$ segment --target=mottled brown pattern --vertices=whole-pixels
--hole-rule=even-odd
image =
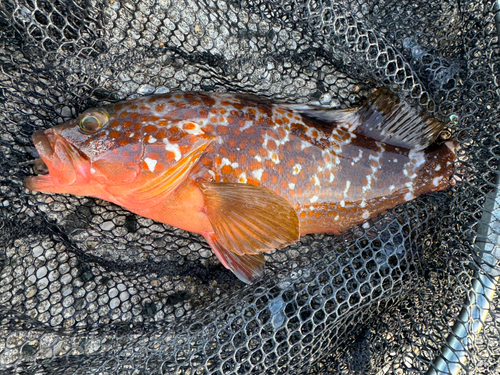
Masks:
[[[117,131],[132,127],[146,139],[144,155],[154,161],[153,156],[160,156],[153,172],[159,171],[176,158],[177,145],[180,156],[192,149],[188,146],[202,133],[215,138],[192,171],[192,178],[220,182],[246,183],[265,186],[289,201],[296,207],[301,223],[301,233],[314,232],[339,232],[355,223],[359,223],[379,212],[426,192],[442,189],[447,183],[452,166],[446,164],[455,156],[445,145],[420,153],[412,160],[407,149],[381,143],[364,135],[362,125],[349,130],[352,124],[326,123],[317,119],[304,116],[285,107],[245,95],[190,93],[179,94],[164,94],[147,99],[142,99],[114,106],[117,120],[112,122],[113,132],[108,134],[125,145],[133,135],[123,132],[117,137]],[[192,134],[182,124],[186,121],[197,124],[200,134]],[[424,158],[426,163],[415,168],[415,161]],[[161,156],[159,152],[166,142],[169,149]],[[435,172],[438,163],[442,168]]]
[[[206,141],[210,143],[190,173],[190,179],[220,182],[244,183],[266,187],[288,200],[296,210],[300,220],[301,234],[313,232],[339,232],[380,212],[424,193],[446,188],[452,169],[453,153],[445,144],[418,152],[382,143],[365,135],[363,124],[329,123],[298,113],[287,107],[245,95],[193,93],[162,94],[133,100],[105,107],[110,114],[110,123],[84,144],[95,156],[108,148],[118,159],[138,162],[143,174],[161,174]]]
[[[448,186],[454,157],[453,142],[419,151],[425,145],[413,136],[397,141],[398,147],[370,138],[355,109],[339,112],[319,113],[319,118],[339,118],[331,123],[316,119],[309,107],[307,118],[291,106],[276,104],[242,95],[194,93],[164,94],[132,100],[104,108],[88,110],[73,121],[33,134],[34,142],[49,171],[49,175],[28,178],[25,185],[33,190],[91,196],[113,202],[140,215],[203,235],[223,265],[233,271],[242,281],[249,282],[263,273],[264,252],[291,244],[304,234],[318,232],[339,233],[365,221],[372,216],[425,193],[444,189]],[[405,126],[401,131],[406,134],[415,123],[422,128],[418,118],[406,118]],[[371,134],[387,137],[387,130],[382,123]],[[408,139],[418,146],[411,149],[402,148]]]

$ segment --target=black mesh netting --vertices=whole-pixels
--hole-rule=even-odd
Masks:
[[[449,340],[462,308],[473,301],[473,285],[479,280],[494,286],[498,273],[495,258],[500,221],[500,198],[495,197],[500,150],[499,53],[495,2],[478,1],[334,0],[4,0],[0,1],[0,373],[4,374],[221,374],[274,373],[345,374],[425,374],[440,354],[455,348]],[[459,143],[455,177],[457,184],[447,191],[420,197],[340,236],[308,235],[292,246],[266,255],[266,277],[254,285],[245,285],[221,265],[201,237],[132,214],[112,204],[94,199],[27,192],[21,182],[34,171],[28,162],[36,157],[30,136],[37,129],[46,128],[70,119],[88,107],[141,95],[179,90],[234,91],[294,102],[311,102],[334,108],[352,107],[372,88],[383,86],[399,91],[399,95],[447,124]],[[499,300],[490,292],[480,307],[489,312],[483,329],[467,322],[461,366],[453,366],[453,360],[440,369],[481,374],[500,373]]]

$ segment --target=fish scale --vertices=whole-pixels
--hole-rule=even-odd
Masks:
[[[421,194],[417,190],[422,187],[414,186],[418,158],[439,158],[419,150],[413,158],[403,148],[391,147],[386,153],[386,147],[379,142],[370,143],[355,134],[356,126],[341,124],[329,128],[318,121],[304,117],[278,104],[261,103],[229,94],[211,94],[186,93],[182,94],[166,94],[154,97],[153,105],[148,106],[149,100],[139,99],[140,105],[132,105],[128,108],[118,108],[116,117],[127,116],[129,111],[140,107],[142,115],[135,117],[142,121],[142,127],[148,140],[172,139],[174,135],[185,137],[201,132],[216,136],[218,140],[209,147],[200,161],[200,166],[193,171],[193,178],[201,178],[217,182],[246,183],[265,186],[292,202],[300,217],[301,233],[326,232],[340,233],[355,222],[361,222],[376,214]],[[156,164],[163,145],[150,147],[156,151],[150,159],[161,171],[162,164]],[[394,191],[404,191],[403,198],[389,198]],[[449,169],[446,158],[440,158],[443,169]],[[355,166],[351,173],[338,173]],[[164,127],[176,123],[169,132]],[[239,154],[247,156],[240,164]],[[169,140],[167,153],[172,153]],[[167,119],[168,123],[160,123],[159,119]],[[156,125],[144,125],[148,120]],[[196,109],[202,102],[206,105]],[[387,187],[387,180],[393,182]]]
[[[445,189],[449,185],[455,153],[453,140],[438,146],[418,140],[416,133],[439,135],[442,125],[431,119],[420,119],[393,94],[380,90],[376,94],[388,100],[371,100],[357,109],[333,111],[265,101],[258,98],[235,94],[193,92],[161,94],[132,100],[106,107],[101,111],[110,117],[92,134],[82,134],[82,122],[94,113],[90,110],[79,118],[48,131],[62,148],[75,148],[84,156],[81,161],[73,160],[75,169],[85,171],[86,165],[91,165],[86,180],[77,174],[77,186],[43,186],[30,180],[27,186],[35,190],[96,196],[116,203],[141,215],[204,235],[221,262],[247,283],[263,273],[263,252],[291,243],[301,235],[319,232],[339,233],[365,221],[374,215],[426,193]],[[377,108],[375,104],[389,102],[398,113],[399,127],[389,117],[379,115],[388,108]],[[45,148],[40,145],[39,152],[47,164],[52,177],[59,173],[54,167],[54,150],[44,158]],[[418,128],[404,129],[405,123]],[[407,140],[399,134],[409,134]],[[269,211],[272,206],[276,213]]]

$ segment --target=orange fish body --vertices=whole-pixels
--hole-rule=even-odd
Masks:
[[[28,189],[50,193],[68,193],[83,196],[92,196],[113,202],[137,214],[203,235],[221,262],[246,283],[263,274],[264,263],[263,252],[289,245],[305,234],[319,232],[340,233],[388,209],[426,193],[442,190],[449,186],[455,154],[452,140],[440,145],[432,145],[444,126],[440,122],[419,115],[393,95],[381,88],[361,107],[345,110],[324,110],[294,105],[272,103],[249,96],[201,92],[162,94],[131,100],[102,108],[87,110],[76,119],[44,131],[37,131],[32,139],[50,174],[27,178],[25,183]]]

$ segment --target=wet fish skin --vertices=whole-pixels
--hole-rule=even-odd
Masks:
[[[75,120],[34,134],[34,143],[49,171],[48,175],[27,178],[25,185],[31,190],[92,196],[113,202],[143,216],[203,235],[222,263],[247,283],[263,274],[264,264],[262,253],[291,244],[304,234],[322,232],[338,234],[386,210],[423,194],[446,189],[450,183],[455,155],[453,139],[441,145],[432,144],[444,126],[436,121],[414,113],[392,94],[380,89],[360,108],[333,111],[271,102],[254,97],[232,94],[193,92],[161,94],[127,101],[97,109],[87,110]],[[82,122],[86,123],[93,131],[82,129]]]

